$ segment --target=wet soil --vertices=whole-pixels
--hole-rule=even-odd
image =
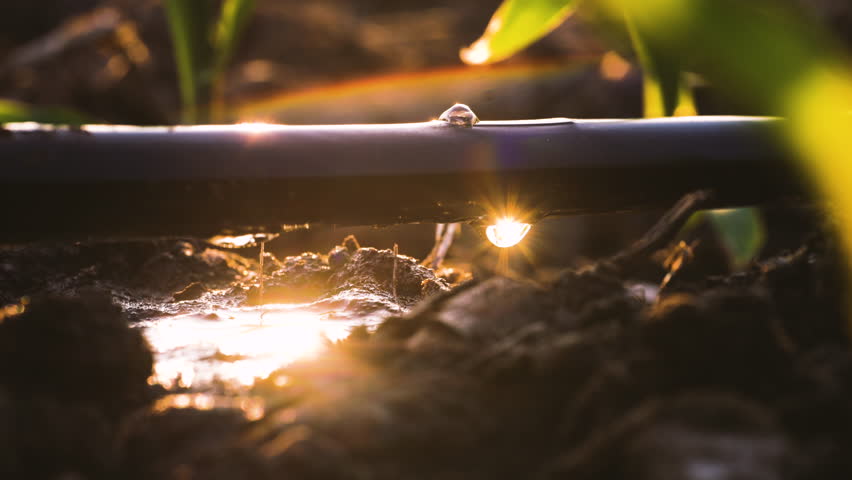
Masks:
[[[804,242],[772,254],[741,272],[679,271],[656,294],[639,295],[635,285],[661,273],[657,252],[661,236],[581,268],[564,270],[546,280],[483,273],[454,285],[410,258],[347,241],[329,253],[266,259],[269,301],[330,301],[345,293],[385,310],[387,318],[376,327],[361,326],[317,355],[289,364],[238,392],[151,384],[154,362],[140,329],[131,326],[142,305],[160,315],[203,302],[243,306],[256,300],[256,261],[213,248],[198,240],[168,240],[4,248],[1,290],[10,303],[0,324],[0,458],[2,478],[468,478],[525,478],[772,479],[845,478],[851,476],[852,419],[848,407],[852,392],[852,368],[841,261],[831,236],[818,229]]]

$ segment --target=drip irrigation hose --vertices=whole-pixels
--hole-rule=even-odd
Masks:
[[[436,121],[415,124],[312,126],[249,124],[221,126],[162,127],[87,126],[60,130],[35,124],[7,125],[0,132],[0,241],[63,237],[175,235],[208,235],[226,232],[277,231],[284,225],[311,223],[350,224],[383,224],[467,221],[502,212],[537,216],[619,211],[669,206],[686,193],[701,189],[712,189],[717,207],[754,204],[803,191],[789,154],[778,145],[784,120],[748,117],[691,117],[641,120],[578,120],[556,119],[510,122],[480,122],[471,127]]]

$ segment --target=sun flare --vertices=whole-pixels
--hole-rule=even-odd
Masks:
[[[160,319],[145,326],[145,334],[157,357],[152,383],[160,383],[170,388],[176,380],[184,387],[211,382],[213,377],[240,385],[251,385],[256,378],[264,378],[276,369],[320,352],[328,340],[334,341],[344,338],[352,327],[351,322],[328,319],[299,305],[266,305],[262,320],[260,309],[238,309],[220,312],[215,320],[200,314],[182,315]]]
[[[486,235],[491,243],[500,248],[506,248],[511,247],[519,243],[527,234],[531,228],[531,224],[519,222],[510,217],[505,217],[497,220],[495,224],[491,225],[486,228]]]

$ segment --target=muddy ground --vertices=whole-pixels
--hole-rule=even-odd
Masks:
[[[3,248],[0,288],[7,303],[0,330],[0,477],[9,478],[261,479],[266,478],[524,478],[772,479],[843,478],[850,477],[852,366],[841,264],[832,237],[819,228],[808,233],[808,240],[756,262],[743,272],[709,275],[705,249],[654,295],[641,295],[634,285],[664,274],[659,254],[672,246],[672,225],[645,243],[579,269],[566,269],[544,281],[478,272],[474,279],[442,278],[409,258],[370,248],[348,240],[328,255],[312,253],[280,260],[267,256],[267,301],[304,301],[363,291],[378,303],[368,307],[398,311],[374,329],[360,327],[316,357],[284,367],[240,393],[263,403],[261,412],[174,401],[192,392],[148,384],[154,360],[134,320],[177,312],[197,301],[243,304],[257,302],[256,262],[194,239]]]

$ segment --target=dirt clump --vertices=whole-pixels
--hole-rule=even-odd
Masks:
[[[34,298],[22,314],[5,318],[0,325],[0,383],[17,395],[42,396],[59,401],[88,403],[115,419],[149,401],[149,386],[146,381],[152,372],[153,359],[148,346],[139,330],[130,328],[120,309],[107,298],[94,292],[85,292],[83,296],[73,299],[58,297]]]
[[[270,273],[264,280],[263,298],[261,299],[259,285],[254,285],[247,291],[247,303],[253,305],[264,303],[308,303],[316,300],[327,291],[327,282],[331,274],[327,259],[317,253],[304,253],[297,256],[289,256],[279,261],[273,257],[266,260],[273,260],[273,262],[265,262],[265,265],[270,265]]]
[[[286,257],[282,260],[272,258],[273,266],[264,281],[263,303],[304,303],[327,300],[345,299],[360,296],[375,299],[375,307],[395,309],[412,306],[427,296],[449,291],[449,284],[431,269],[419,264],[416,259],[403,255],[396,255],[389,249],[362,248],[355,237],[350,235],[326,255],[310,253]],[[248,288],[247,304],[257,304],[261,301],[259,283]]]
[[[424,282],[431,285],[425,289],[429,293],[449,290],[448,284],[442,279],[438,278],[433,270],[419,264],[416,259],[403,255],[394,255],[392,250],[380,250],[373,248],[361,248],[353,252],[348,262],[336,271],[329,280],[331,290],[338,292],[355,289],[365,290],[382,295],[395,292],[399,302],[406,306],[412,305],[424,297]]]
[[[743,478],[770,479],[785,478],[798,467],[799,456],[773,416],[766,408],[738,396],[714,391],[703,391],[663,400],[651,400],[628,412],[608,429],[593,437],[581,447],[559,458],[550,467],[544,478],[591,478],[614,479],[618,478],[663,479],[706,478],[708,474],[716,478]]]
[[[273,479],[270,466],[259,453],[241,445],[247,427],[245,419],[238,410],[219,409],[213,410],[200,410],[192,408],[180,408],[140,415],[130,420],[120,442],[122,454],[119,478],[132,479],[178,479],[189,478],[214,479]]]
[[[233,253],[215,249],[202,240],[148,239],[144,240],[107,240],[70,243],[43,243],[0,247],[0,303],[15,303],[20,297],[44,294],[72,295],[84,289],[95,289],[114,296],[163,303],[172,300],[172,295],[194,283],[209,289],[229,286],[252,270],[252,261]]]
[[[181,290],[177,292],[173,295],[173,301],[177,302],[200,299],[208,290],[199,282],[192,282]]]
[[[152,372],[153,357],[139,330],[130,328],[122,311],[107,298],[95,292],[84,292],[79,298],[34,297],[20,314],[5,317],[0,324],[0,446],[6,446],[0,456],[0,475],[4,478],[55,478],[61,474],[104,475],[115,466],[114,445],[115,435],[124,418],[147,405],[157,393],[146,381]]]

